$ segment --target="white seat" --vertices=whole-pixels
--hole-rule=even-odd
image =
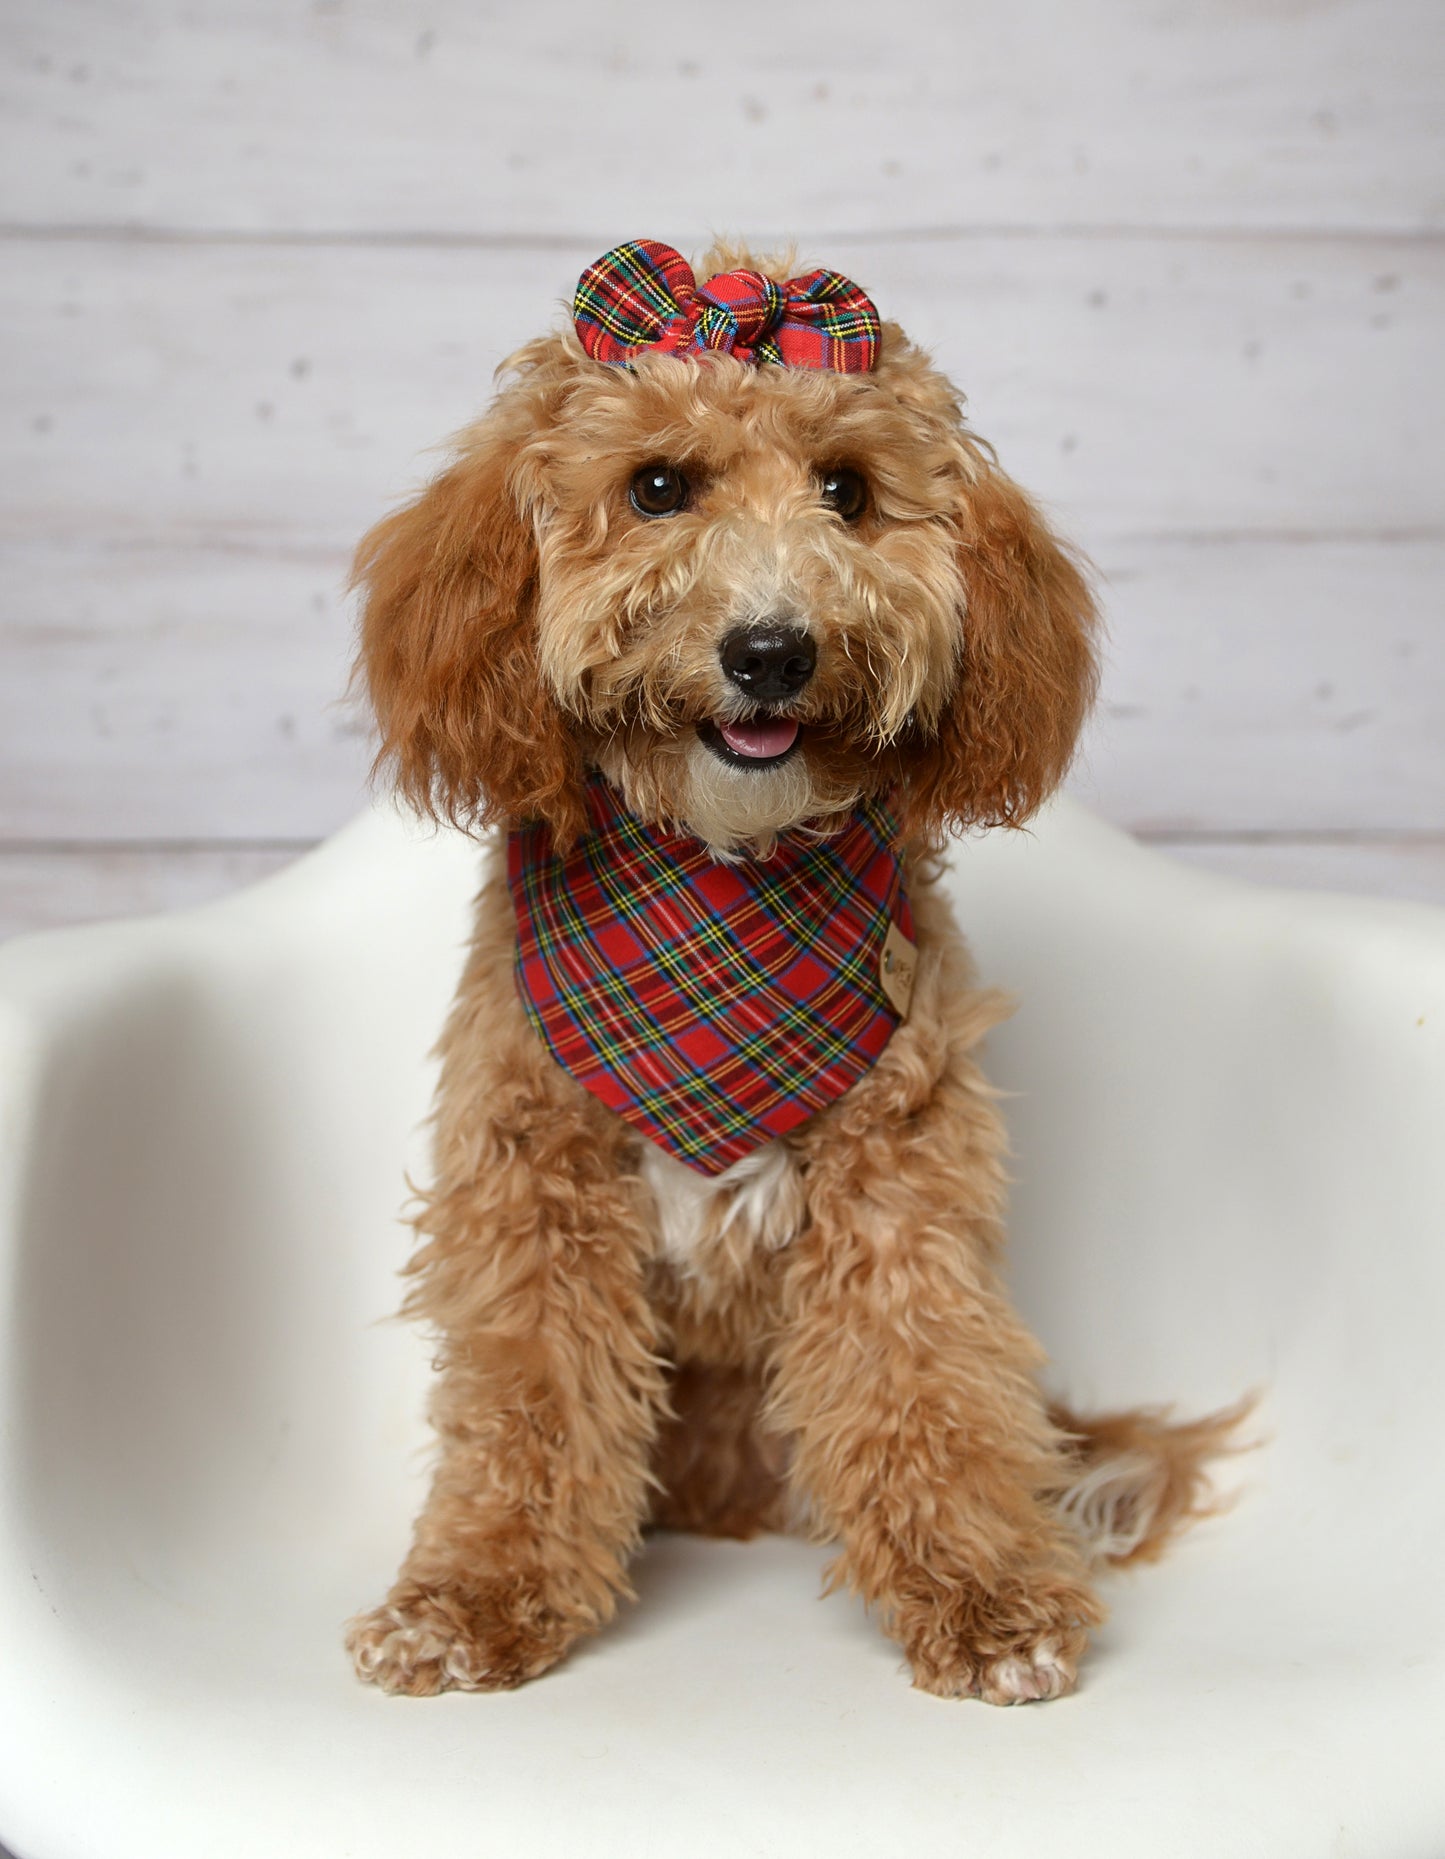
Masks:
[[[1054,1356],[1053,1381],[1083,1406],[1172,1399],[1199,1410],[1263,1384],[1265,1447],[1233,1465],[1236,1508],[1196,1529],[1162,1565],[1112,1582],[1113,1611],[1071,1700],[1012,1712],[912,1692],[893,1649],[847,1597],[816,1600],[822,1552],[785,1540],[737,1546],[661,1537],[642,1556],[637,1607],[553,1674],[516,1694],[391,1700],[355,1682],[340,1645],[343,1618],[381,1595],[401,1554],[425,1473],[426,1342],[396,1323],[404,1165],[424,1173],[429,1048],[459,969],[477,849],[378,812],[254,891],[185,916],[62,932],[15,944],[0,957],[0,1349],[0,1836],[26,1859],[393,1859],[402,1854],[609,1856],[1096,1854],[1118,1859],[1445,1853],[1445,1496],[1440,1440],[1445,1384],[1445,913],[1251,889],[1175,867],[1065,804],[1028,836],[994,835],[958,850],[953,885],[984,976],[1018,991],[1023,1007],[991,1044],[1017,1147],[1013,1253],[1018,1298]]]

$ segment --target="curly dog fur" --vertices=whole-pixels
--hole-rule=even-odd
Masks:
[[[628,1596],[628,1563],[649,1524],[734,1536],[794,1527],[841,1545],[833,1576],[865,1597],[928,1691],[1012,1704],[1068,1691],[1099,1606],[1097,1565],[1150,1556],[1206,1501],[1205,1468],[1235,1416],[1178,1427],[1152,1412],[1087,1421],[1044,1402],[1039,1352],[1000,1285],[1005,1134],[977,1052],[1004,1005],[979,987],[934,876],[948,831],[1025,821],[1064,775],[1095,686],[1094,608],[1082,569],[964,421],[958,393],[891,323],[874,372],[854,375],[648,355],[629,371],[591,362],[570,329],[535,340],[512,359],[505,387],[436,482],[364,539],[356,572],[365,596],[360,664],[381,726],[381,760],[417,807],[468,827],[542,817],[564,845],[581,829],[586,771],[599,768],[640,817],[696,835],[724,858],[887,793],[903,823],[919,949],[913,1006],[874,1069],[829,1109],[710,1182],[655,1149],[560,1070],[527,1025],[513,984],[513,914],[496,860],[480,897],[471,955],[442,1040],[433,1183],[424,1197],[406,1310],[436,1333],[439,1465],[399,1578],[384,1604],[350,1624],[349,1645],[360,1675],[396,1693],[512,1686],[549,1668]],[[736,767],[715,753],[697,727],[747,720],[750,703],[719,669],[719,640],[738,623],[779,614],[811,635],[817,670],[788,708],[802,726],[801,750],[776,767]],[[634,473],[662,462],[682,472],[690,492],[674,515],[644,516],[628,500]],[[820,477],[843,466],[862,475],[867,500],[851,521],[823,502]],[[718,249],[701,275],[751,260]]]

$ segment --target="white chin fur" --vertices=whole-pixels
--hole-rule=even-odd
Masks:
[[[598,767],[620,792],[627,804],[644,818],[662,820],[702,840],[716,856],[727,858],[748,849],[767,857],[777,836],[806,822],[824,820],[850,809],[857,795],[822,797],[817,791],[802,747],[778,763],[753,767],[728,763],[695,735],[667,744],[665,752],[641,768],[633,767],[621,742],[604,744],[598,756]]]
[[[822,810],[804,754],[799,750],[775,765],[752,768],[730,764],[696,738],[687,750],[684,792],[678,796],[679,809],[693,834],[718,852],[729,852],[746,843],[768,843],[775,835],[819,815]]]

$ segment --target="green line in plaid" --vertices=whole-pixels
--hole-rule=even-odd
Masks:
[[[593,829],[569,859],[557,862],[545,829],[519,829],[509,851],[509,876],[518,910],[518,982],[526,1017],[556,1057],[663,1145],[710,1172],[835,1098],[865,1071],[898,1018],[882,993],[875,964],[896,909],[908,928],[892,820],[883,808],[863,808],[835,833],[792,845],[776,862],[744,861],[730,868],[736,893],[726,904],[715,894],[717,865],[695,841],[647,831],[622,808],[612,790],[595,777],[588,790]],[[618,927],[630,930],[641,958],[629,956],[622,972],[609,968],[602,939]],[[781,977],[809,955],[816,964],[800,998],[782,988]],[[711,1060],[695,1065],[685,1057],[689,1037],[706,1030],[717,1043]],[[546,1003],[538,1006],[522,981],[524,967],[535,961],[548,978]]]
[[[656,949],[652,959],[693,1008],[690,1013],[680,1004],[671,1015],[656,1018],[643,1030],[629,1017],[634,995],[625,976],[599,973],[585,985],[570,986],[554,975],[554,983],[575,1011],[598,1012],[599,998],[619,1010],[605,1022],[609,1060],[619,1068],[630,1058],[667,1050],[671,1040],[699,1023],[727,1028],[738,1062],[757,1066],[778,1089],[796,1089],[797,1074],[834,1065],[852,1044],[847,1034],[814,1023],[849,982],[860,992],[871,994],[872,962],[861,953],[847,957],[834,984],[801,1003],[741,968],[742,957],[729,949],[736,969],[728,986],[710,994],[706,976],[692,971],[689,949]],[[750,1031],[729,1020],[728,1010],[762,995],[773,1004],[774,1020]],[[882,912],[870,924],[870,946],[886,934],[889,917]],[[569,925],[577,936],[587,933],[582,920],[569,912]]]
[[[723,980],[714,968],[696,976],[680,963],[685,957],[676,946],[649,945],[652,959],[665,968],[697,1011],[708,1014],[757,994],[760,978],[753,954],[737,945],[726,921],[706,918],[692,930],[693,944],[717,954],[733,972],[731,981]],[[793,934],[782,966],[791,967],[800,956],[814,953],[826,938],[827,923],[815,915],[801,913],[789,896],[786,878],[765,875],[754,882],[755,904],[777,919],[780,928]],[[652,885],[649,895],[626,883],[626,873],[613,868],[609,862],[592,857],[588,861],[593,878],[624,921],[637,918],[641,906],[661,896],[688,896],[689,888],[682,877]],[[863,941],[853,949],[836,972],[838,986],[849,982],[884,1005],[887,1001],[870,961],[871,938],[886,936],[894,898],[869,911]],[[825,898],[836,908],[849,901],[852,889],[848,874],[836,866],[825,866],[821,873]],[[572,926],[581,933],[587,927],[573,911]],[[880,847],[888,842],[871,819]]]
[[[870,914],[862,943],[843,960],[829,985],[804,1001],[795,1000],[748,964],[748,954],[734,945],[726,925],[713,921],[700,925],[692,945],[651,948],[651,959],[682,996],[672,1013],[640,1027],[631,1016],[632,990],[626,977],[603,972],[569,988],[564,978],[553,978],[575,1013],[597,1013],[604,1002],[617,1011],[604,1017],[608,1063],[628,1074],[640,1096],[656,1089],[655,1082],[634,1062],[654,1056],[671,1059],[670,1042],[699,1023],[725,1035],[733,1049],[726,1070],[757,1069],[774,1089],[807,1100],[811,1093],[798,1081],[837,1065],[853,1044],[848,1030],[827,1025],[828,1008],[852,989],[877,1003],[885,1001],[875,970],[876,949],[887,932],[892,913],[878,909]],[[802,932],[800,944],[788,950],[785,966],[818,947],[821,932],[812,919],[799,916],[785,901],[782,917]],[[701,1105],[712,1102],[719,1079],[693,1080],[684,1072],[670,1081],[669,1089]],[[748,1128],[749,1115],[718,1103],[714,1116],[730,1135]],[[576,910],[569,908],[559,941],[587,937],[590,928]],[[725,959],[726,969],[692,967],[699,940]],[[733,1011],[763,1000],[762,1024],[750,1029],[740,1026]],[[599,874],[594,863],[593,873],[621,906],[631,901],[612,873]],[[826,891],[837,900],[847,893],[831,872]],[[665,1068],[676,1074],[675,1061]],[[768,886],[775,897],[781,887]]]
[[[826,926],[815,917],[800,915],[789,898],[787,873],[769,874],[765,861],[751,863],[757,905],[777,915],[781,923],[808,938],[812,948],[823,934]],[[644,892],[620,883],[620,876],[609,864],[589,859],[593,875],[621,912],[659,896],[691,894],[682,874],[653,878]],[[891,843],[895,831],[890,815],[875,803],[866,803],[858,810],[880,851]],[[835,906],[843,904],[853,892],[849,873],[831,862],[810,875],[821,880]],[[628,815],[618,834],[637,855],[639,868],[647,868],[649,848],[639,823]],[[827,839],[819,839],[820,848],[826,848]],[[722,931],[722,926],[714,923],[707,926]]]

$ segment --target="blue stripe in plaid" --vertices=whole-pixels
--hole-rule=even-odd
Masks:
[[[891,923],[912,935],[892,817],[880,804],[863,804],[835,833],[785,835],[771,858],[717,862],[697,840],[649,828],[625,810],[610,785],[595,775],[588,785],[589,832],[566,854],[558,857],[544,824],[514,830],[509,843],[509,877],[517,923],[516,977],[524,1011],[557,1062],[648,1137],[703,1173],[714,1174],[839,1097],[877,1061],[898,1021],[878,979],[882,948]]]

